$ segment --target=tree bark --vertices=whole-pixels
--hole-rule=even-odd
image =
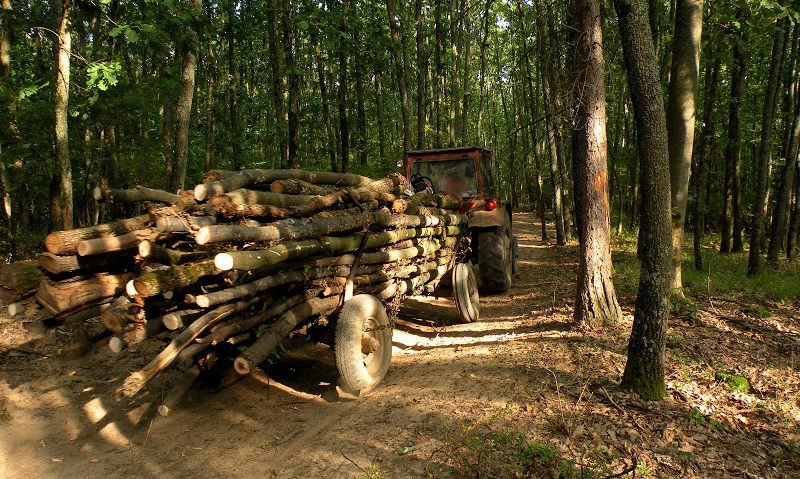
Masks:
[[[331,171],[335,172],[339,170],[336,155],[335,139],[333,134],[330,116],[327,84],[325,80],[325,72],[321,49],[319,45],[318,37],[316,34],[312,36],[312,48],[314,49],[320,95],[320,99],[322,107],[323,122],[325,134],[324,142],[330,158]]]
[[[708,146],[711,141],[714,125],[713,107],[715,102],[718,82],[718,75],[722,61],[717,57],[710,75],[706,72],[705,100],[703,118],[703,127],[694,154],[697,170],[695,182],[694,227],[693,243],[695,268],[699,271],[703,271],[702,239],[705,233],[707,212],[707,204],[708,164],[709,162],[706,153]]]
[[[239,124],[238,107],[238,84],[239,80],[238,76],[235,51],[235,42],[236,34],[235,30],[236,22],[236,14],[234,6],[234,2],[230,2],[228,9],[228,19],[227,30],[228,50],[227,48],[229,85],[228,84],[230,126],[231,130],[231,142],[232,150],[231,165],[233,170],[239,170],[241,166],[241,146],[242,142]]]
[[[656,58],[644,0],[613,0],[618,16],[624,56],[637,127],[637,146],[641,167],[641,189],[642,199],[640,236],[642,244],[647,246],[641,250],[641,268],[633,326],[628,348],[628,357],[621,384],[623,388],[632,389],[646,400],[661,400],[666,394],[664,379],[664,359],[669,308],[671,244],[669,169],[666,122]]]
[[[765,100],[762,117],[760,145],[758,153],[756,192],[756,197],[753,207],[753,222],[750,239],[750,245],[748,261],[748,277],[756,274],[760,268],[761,252],[761,237],[763,233],[766,213],[771,159],[771,145],[774,116],[776,108],[776,99],[785,44],[785,40],[788,17],[784,17],[777,20],[773,35],[773,41],[768,78],[765,94]]]
[[[121,202],[126,203],[142,201],[148,201],[159,202],[167,204],[175,204],[180,199],[179,195],[160,190],[143,187],[139,187],[130,189],[104,189],[98,186],[93,191],[93,196],[96,201],[105,202]]]
[[[315,184],[331,185],[339,187],[364,186],[374,181],[369,178],[354,174],[330,172],[321,172],[302,170],[258,169],[245,170],[227,175],[219,180],[207,183],[201,183],[195,187],[194,196],[197,201],[202,201],[249,186],[270,183],[277,180],[298,179]]]
[[[689,178],[692,158],[696,113],[696,100],[703,12],[702,0],[678,0],[676,6],[674,37],[672,43],[672,64],[669,88],[669,99],[667,110],[672,217],[672,277],[671,288],[683,297],[681,272],[682,258],[682,245],[688,198]]]
[[[278,33],[276,21],[279,17],[279,13],[278,0],[270,0],[269,7],[269,12],[267,16],[267,34],[269,46],[269,51],[271,74],[271,81],[273,112],[274,116],[277,120],[277,126],[275,134],[277,138],[276,146],[278,147],[279,155],[279,162],[281,166],[285,165],[288,161],[288,147],[287,136],[283,133],[288,130],[288,124],[284,123],[285,111],[286,107],[284,104],[283,70],[280,52],[281,50],[281,41],[278,37]]]
[[[214,275],[221,272],[215,267],[213,260],[209,260],[196,263],[170,267],[165,269],[156,270],[142,275],[135,279],[133,284],[138,294],[144,297],[149,297],[166,292],[182,288],[198,282],[202,277]]]
[[[118,275],[98,274],[91,278],[68,281],[63,281],[56,283],[48,279],[42,281],[36,294],[36,301],[52,314],[56,315],[86,308],[96,303],[118,295],[123,292],[127,281],[134,277],[134,273],[124,273]]]
[[[120,236],[137,230],[144,229],[150,221],[149,215],[141,215],[141,216],[125,219],[110,223],[79,229],[61,231],[50,233],[45,239],[45,246],[50,253],[64,255],[77,253],[78,243],[83,240],[99,238],[111,236]]]
[[[603,43],[602,34],[602,6],[600,0],[573,0],[567,4],[567,22],[572,55],[566,60],[571,64],[574,84],[572,93],[576,111],[572,134],[576,168],[576,210],[579,228],[580,256],[574,317],[578,324],[591,327],[615,323],[621,318],[621,310],[617,300],[612,279],[612,267],[610,237],[610,214],[607,179],[607,148]]]
[[[176,107],[175,146],[174,166],[168,181],[168,191],[178,193],[183,190],[187,168],[188,156],[188,137],[195,83],[195,75],[197,63],[195,52],[198,36],[191,26],[187,31],[187,38],[183,46],[184,50],[183,63],[181,78],[182,89],[179,95]],[[194,16],[202,13],[201,0],[189,0],[189,5]]]
[[[400,37],[395,0],[386,0],[386,4],[390,29],[391,39],[401,105],[401,110],[403,126],[403,145],[404,153],[412,150],[412,124],[410,116],[410,109],[406,73],[406,68],[403,62],[402,49],[400,42]]]
[[[282,17],[283,39],[284,54],[286,69],[285,69],[288,82],[287,100],[288,144],[288,154],[285,168],[294,169],[298,167],[298,139],[299,135],[298,120],[299,83],[293,50],[291,9],[291,0],[283,0]]]
[[[51,218],[51,222],[58,225],[58,229],[73,229],[73,196],[72,173],[69,152],[68,123],[68,110],[70,79],[71,31],[72,0],[60,0],[60,16],[58,36],[56,85],[54,106],[55,118],[55,156],[58,172],[58,208],[59,219]]]
[[[744,50],[745,35],[740,29],[733,37],[733,50],[734,68],[732,72],[728,132],[728,142],[725,152],[725,177],[722,236],[720,250],[723,253],[742,251],[741,196],[740,184],[741,154],[741,107],[743,98],[746,62],[746,54]],[[742,18],[741,10],[737,9],[735,17],[740,22]],[[731,237],[734,243],[731,247]]]
[[[427,76],[428,66],[427,55],[424,49],[424,30],[423,4],[422,0],[415,0],[415,11],[416,13],[415,22],[417,65],[417,138],[416,147],[419,151],[425,147],[426,109],[425,104],[426,94],[425,81]]]
[[[0,7],[3,11],[3,17],[0,21],[0,77],[8,77],[10,70],[10,65],[11,57],[10,53],[11,47],[11,35],[9,27],[7,25],[8,22],[7,17],[11,15],[11,11],[12,9],[10,0],[3,0],[0,3]]]
[[[785,239],[787,218],[787,211],[789,204],[795,167],[797,160],[798,152],[800,144],[800,103],[795,108],[795,114],[792,125],[792,133],[791,140],[786,161],[782,169],[775,198],[775,205],[773,210],[770,239],[767,257],[768,261],[775,262],[778,260],[780,252],[783,248]]]

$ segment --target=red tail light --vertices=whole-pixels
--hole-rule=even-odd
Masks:
[[[495,199],[491,199],[486,201],[486,206],[489,211],[494,210],[497,206],[497,202]]]

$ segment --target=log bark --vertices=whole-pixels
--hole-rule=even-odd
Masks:
[[[133,284],[138,294],[144,297],[150,297],[164,292],[182,288],[195,283],[201,278],[205,276],[210,276],[221,272],[215,266],[213,261],[209,260],[207,261],[179,266],[174,266],[142,275],[135,279]]]
[[[164,233],[173,233],[194,231],[204,226],[213,225],[217,223],[216,217],[210,216],[192,216],[188,217],[178,216],[164,216],[158,218],[155,223],[159,232]]]
[[[249,348],[234,360],[234,368],[240,374],[248,374],[266,359],[278,345],[291,331],[311,317],[320,314],[331,314],[339,305],[339,298],[335,296],[326,298],[314,298],[291,309],[285,313]]]
[[[80,241],[114,236],[121,236],[147,227],[150,220],[149,215],[142,215],[136,217],[85,228],[54,232],[47,235],[45,239],[45,246],[50,253],[62,255],[76,254]]]
[[[93,196],[96,201],[105,202],[119,202],[128,203],[140,201],[149,201],[165,203],[171,205],[177,203],[180,198],[179,195],[161,190],[148,188],[139,186],[139,187],[128,189],[116,189],[104,188],[97,186],[93,191]]]
[[[317,185],[298,179],[287,179],[285,180],[277,180],[271,183],[270,190],[275,193],[301,195],[326,195],[332,193],[333,189],[330,187],[321,185]]]
[[[126,328],[128,322],[138,320],[137,315],[141,310],[138,305],[132,304],[129,298],[125,296],[120,296],[110,303],[108,308],[101,312],[101,316],[104,326],[109,330],[115,333],[123,332]]]
[[[208,258],[212,253],[203,251],[195,251],[185,252],[167,248],[151,241],[142,241],[138,247],[139,256],[153,262],[166,265],[180,265]]]
[[[274,246],[265,250],[245,251],[238,251],[218,254],[215,258],[215,263],[219,269],[223,271],[233,269],[250,270],[292,259],[300,258],[322,253],[343,253],[356,250],[360,245],[362,234],[356,234],[348,237],[338,237],[328,236],[317,239],[305,240]],[[447,235],[454,236],[460,233],[460,228],[456,226],[415,228],[368,233],[369,237],[366,247],[368,249],[395,243],[406,239],[425,236],[442,236]]]
[[[91,278],[66,281],[55,283],[48,279],[42,280],[36,294],[36,300],[47,310],[52,314],[57,315],[67,312],[87,307],[117,295],[123,292],[126,282],[133,277],[134,273],[123,273],[118,275],[104,274],[98,274]]]
[[[77,252],[79,256],[87,256],[127,250],[137,248],[140,242],[145,241],[154,241],[159,235],[157,228],[146,228],[121,235],[102,238],[83,240],[78,243]]]
[[[283,194],[279,193],[246,189],[239,189],[232,192],[217,196],[209,200],[207,210],[214,210],[223,204],[230,203],[238,205],[270,205],[285,208],[290,208],[306,204],[315,197],[311,195]]]
[[[0,267],[0,286],[13,290],[24,291],[36,290],[44,276],[36,260],[24,260],[8,264]]]
[[[302,170],[276,169],[274,170],[246,170],[229,174],[217,181],[197,185],[194,191],[195,200],[201,201],[248,186],[273,182],[277,180],[298,179],[314,184],[326,184],[344,187],[355,187],[367,185],[374,180],[356,174],[344,173],[321,172]]]
[[[248,308],[259,302],[262,298],[254,297],[239,302],[225,305],[208,312],[196,320],[180,334],[174,338],[164,350],[142,369],[131,374],[124,382],[118,392],[127,397],[133,396],[151,379],[159,372],[171,364],[180,351],[191,343],[205,330],[231,314]]]
[[[166,417],[173,411],[184,395],[199,376],[200,372],[199,366],[195,365],[188,369],[184,374],[177,382],[173,384],[172,388],[158,408],[159,415]]]
[[[132,255],[127,252],[122,252],[115,254],[109,254],[90,256],[85,256],[69,255],[63,256],[46,253],[39,255],[38,260],[40,267],[51,274],[55,275],[82,270],[93,270],[124,267],[123,268],[129,267],[132,262]]]

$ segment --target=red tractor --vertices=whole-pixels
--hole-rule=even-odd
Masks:
[[[448,195],[462,199],[460,211],[469,216],[468,226],[471,243],[470,259],[477,268],[478,287],[484,293],[504,293],[510,288],[513,274],[516,268],[517,242],[512,233],[512,213],[511,206],[501,201],[495,193],[491,151],[480,147],[461,147],[435,150],[411,151],[407,152],[406,178],[414,191]]]

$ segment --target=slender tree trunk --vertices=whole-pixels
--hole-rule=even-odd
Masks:
[[[800,103],[795,107],[795,113],[792,125],[792,137],[785,164],[782,169],[775,198],[775,205],[773,211],[769,246],[767,256],[768,261],[772,262],[776,262],[784,245],[786,230],[787,211],[789,204],[795,167],[797,161],[798,151],[798,147],[800,143]]]
[[[573,76],[573,99],[576,113],[572,128],[573,152],[577,164],[575,177],[576,191],[575,195],[580,254],[574,315],[576,323],[590,327],[616,323],[622,315],[612,280],[612,267],[610,237],[610,213],[608,193],[607,149],[603,42],[602,37],[602,5],[600,0],[571,0],[567,6],[568,43],[573,47],[568,60]]]
[[[436,2],[434,6],[435,14],[435,38],[434,60],[436,72],[436,83],[434,91],[434,97],[436,121],[436,130],[434,148],[441,148],[442,119],[441,116],[441,101],[444,82],[444,67],[441,59],[444,46],[444,36],[441,11],[442,9],[442,2]]]
[[[325,135],[325,144],[329,155],[331,167],[331,171],[335,172],[338,171],[338,165],[336,155],[335,139],[332,130],[329,108],[329,102],[327,86],[325,79],[325,73],[323,60],[321,50],[318,41],[317,35],[312,35],[312,44],[315,54],[316,64],[322,109],[323,120]]]
[[[472,37],[471,26],[471,21],[467,13],[464,11],[464,31],[463,36],[464,48],[463,73],[461,83],[461,92],[462,94],[460,106],[460,110],[461,114],[457,136],[460,142],[465,142],[467,138],[467,119],[469,110],[470,86],[470,75],[469,71],[471,55],[471,41]]]
[[[274,116],[277,120],[277,128],[275,128],[277,139],[275,144],[278,148],[279,163],[283,166],[288,162],[288,144],[286,132],[288,131],[288,124],[282,120],[285,118],[284,89],[282,81],[283,75],[283,71],[280,50],[281,52],[281,42],[278,36],[277,20],[279,13],[278,0],[270,0],[270,11],[267,17],[267,33],[269,45],[269,53],[271,73],[271,81],[273,112]]]
[[[298,167],[298,138],[299,140],[298,109],[299,90],[298,77],[294,56],[293,47],[291,9],[291,0],[283,0],[282,17],[283,41],[286,77],[288,82],[287,95],[287,101],[288,147],[286,164],[284,168],[294,169]]]
[[[342,0],[342,9],[341,38],[339,44],[339,85],[337,102],[338,102],[339,125],[341,149],[341,172],[349,172],[349,143],[350,139],[349,130],[349,125],[347,119],[347,108],[348,80],[347,67],[348,63],[347,54],[348,44],[345,39],[349,37],[349,4],[350,0]]]
[[[214,169],[214,93],[216,75],[216,61],[209,39],[208,48],[208,57],[209,61],[208,70],[206,101],[205,142],[204,166],[206,171]]]
[[[672,219],[672,288],[678,295],[683,296],[681,271],[682,257],[682,244],[686,214],[696,115],[696,99],[703,11],[702,0],[677,0],[674,37],[672,43],[672,65],[669,88],[669,101],[667,109],[670,167]]]
[[[375,81],[375,92],[377,115],[378,136],[379,144],[380,163],[385,169],[389,169],[390,167],[386,154],[385,139],[385,125],[384,110],[382,90],[382,74],[380,71],[376,71],[374,75]]]
[[[357,53],[354,59],[353,66],[353,74],[355,78],[356,114],[357,128],[358,132],[355,138],[358,159],[361,166],[366,166],[368,161],[367,138],[367,131],[363,82],[361,66],[362,67],[361,54]],[[353,30],[353,37],[356,52],[362,52],[359,29],[358,27]]]
[[[641,252],[641,269],[633,325],[628,348],[628,357],[621,384],[623,388],[635,390],[645,400],[661,400],[666,394],[664,375],[664,359],[669,308],[671,248],[669,165],[666,122],[656,58],[644,0],[614,0],[619,22],[622,44],[637,128],[637,148],[641,165],[641,187],[642,199],[640,236],[642,244],[648,245]]]
[[[416,0],[415,3],[415,24],[417,59],[417,70],[416,74],[417,78],[417,137],[416,148],[420,150],[425,147],[425,132],[427,120],[426,116],[425,93],[426,89],[425,82],[427,75],[428,68],[427,53],[424,47],[424,39],[425,35],[424,30],[423,4],[422,0]]]
[[[756,192],[756,197],[753,207],[753,222],[750,239],[750,245],[748,263],[748,275],[751,276],[757,273],[760,267],[761,241],[767,206],[767,199],[769,184],[769,177],[771,158],[771,144],[774,116],[776,108],[776,95],[779,82],[781,65],[786,44],[785,40],[788,16],[778,20],[774,31],[771,58],[762,117],[760,147],[758,153]]]
[[[483,128],[483,119],[485,98],[486,80],[486,51],[488,44],[489,11],[493,0],[486,0],[485,6],[482,17],[482,31],[480,49],[480,62],[479,85],[479,98],[475,142],[478,146],[485,144]],[[529,92],[532,96],[533,92],[531,88]],[[533,114],[533,109],[530,113]]]
[[[0,19],[0,78],[9,76],[11,56],[10,54],[11,46],[11,33],[7,25],[7,16],[11,14],[12,9],[10,0],[0,0],[0,8],[3,12],[3,16]]]
[[[399,92],[401,104],[401,110],[403,125],[403,146],[404,152],[412,150],[412,124],[410,116],[410,111],[406,73],[406,68],[403,62],[403,55],[398,24],[398,19],[395,4],[395,0],[386,0],[387,11],[389,20],[390,31]]]
[[[794,185],[794,203],[791,209],[791,216],[787,237],[786,255],[788,260],[791,261],[794,259],[794,253],[795,245],[800,227],[800,162],[796,162],[795,166]]]
[[[231,157],[232,170],[241,170],[241,132],[239,127],[238,104],[238,85],[239,81],[238,77],[235,50],[235,40],[236,14],[232,2],[228,11],[228,53],[228,64],[229,86],[228,90],[229,98],[229,110],[231,133],[232,159]]]
[[[461,24],[457,15],[457,10],[458,0],[451,0],[450,23],[451,57],[451,83],[450,106],[449,143],[449,147],[455,147],[458,141],[457,134],[457,123],[458,113],[457,108],[459,96],[458,72],[459,58],[459,48],[458,37],[460,32]]]
[[[732,73],[728,133],[728,143],[725,153],[725,201],[723,207],[723,227],[720,251],[724,253],[741,251],[741,201],[740,182],[738,178],[741,167],[741,107],[743,96],[746,61],[744,46],[745,38],[742,31],[738,31],[733,40],[733,49],[734,69]],[[741,21],[741,10],[736,9],[736,19]],[[733,236],[733,247],[731,247],[731,236]]]
[[[699,271],[703,271],[702,240],[705,232],[707,211],[708,160],[706,153],[713,132],[714,122],[713,108],[716,97],[718,77],[721,62],[718,57],[714,62],[711,74],[706,69],[705,101],[704,106],[703,127],[694,154],[696,166],[694,217],[694,228],[693,243],[695,268]]]
[[[195,76],[197,61],[194,51],[198,40],[197,33],[190,28],[187,32],[187,39],[183,47],[185,51],[183,59],[183,66],[181,76],[182,89],[176,107],[176,134],[174,167],[171,176],[168,180],[168,191],[177,193],[183,190],[187,168],[188,158],[188,136],[195,83]],[[190,0],[190,7],[195,15],[202,13],[201,0]]]
[[[68,109],[70,76],[71,28],[72,0],[60,0],[60,14],[58,37],[56,86],[54,107],[55,117],[55,156],[58,173],[58,187],[56,191],[58,211],[51,211],[51,215],[58,214],[58,218],[51,216],[51,224],[56,225],[61,229],[73,229],[73,196],[72,173],[69,152],[68,127]]]

